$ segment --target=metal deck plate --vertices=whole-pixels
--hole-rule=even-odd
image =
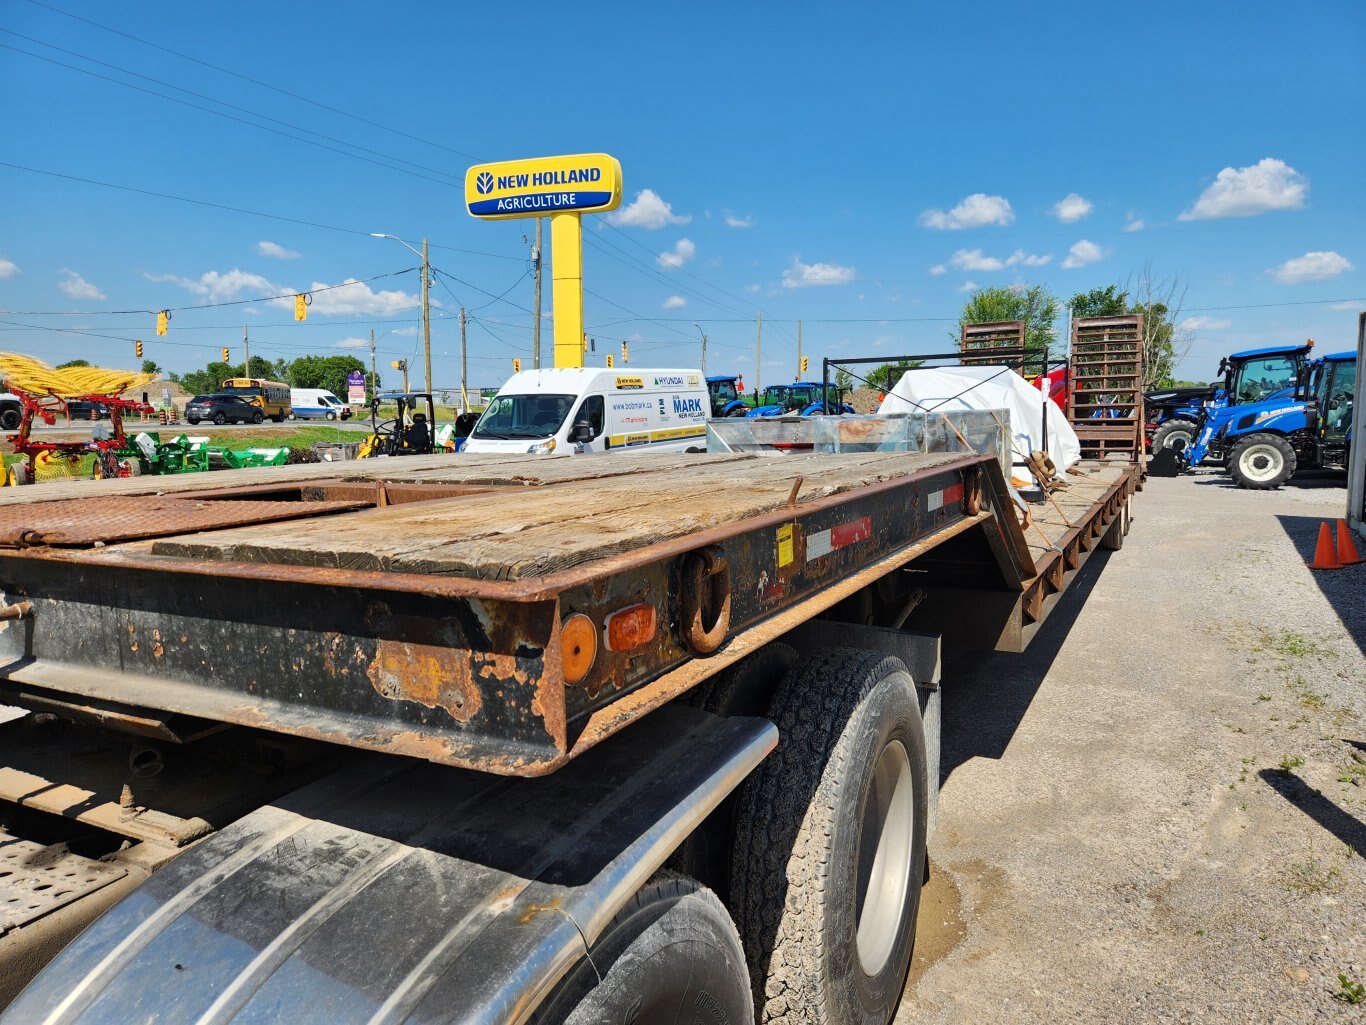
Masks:
[[[20,839],[0,830],[0,936],[125,876],[126,869],[104,864],[70,852],[64,844],[48,846]]]
[[[263,501],[218,501],[160,496],[103,496],[86,499],[71,499],[14,506],[0,507],[0,546],[17,547],[44,545],[85,546],[271,522],[360,509],[374,505],[369,501],[293,502]]]

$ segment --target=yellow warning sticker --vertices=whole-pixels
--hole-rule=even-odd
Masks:
[[[788,524],[780,527],[777,533],[777,564],[780,569],[794,562],[793,525]]]

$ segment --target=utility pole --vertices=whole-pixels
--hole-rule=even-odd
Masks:
[[[706,358],[707,336],[702,330],[699,324],[695,323],[694,325],[699,331],[701,338],[701,371],[705,377],[705,364]]]
[[[541,346],[540,342],[541,332],[541,299],[542,277],[542,230],[543,218],[537,217],[535,243],[532,253],[534,272],[534,307],[533,330],[533,368],[540,369]]]
[[[377,394],[376,355],[376,348],[375,333],[373,327],[370,330],[370,396],[372,397]]]
[[[250,362],[249,345],[247,325],[244,324],[243,335],[244,357],[244,376],[250,377]]]
[[[429,279],[430,273],[428,253],[428,240],[424,237],[422,247],[422,283],[421,296],[423,325],[426,391],[430,393],[432,389],[430,320],[429,293]],[[405,392],[407,387],[405,380]]]
[[[798,381],[802,378],[800,373],[802,354],[802,323],[800,319],[798,323],[797,342]]]
[[[461,397],[461,413],[469,411],[466,382],[467,378],[466,318],[466,308],[460,307],[460,375]]]
[[[760,382],[761,349],[762,335],[762,309],[760,309],[758,315],[758,330],[756,342],[756,365],[754,391],[757,403],[758,397],[761,393]]]

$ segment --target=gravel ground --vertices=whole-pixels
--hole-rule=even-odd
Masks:
[[[1177,479],[1152,479],[1134,502],[1134,524],[1123,551],[1095,556],[1025,655],[983,654],[944,671],[944,784],[913,974],[897,1022],[1295,1023],[1366,1020],[1366,1000],[1350,1004],[1338,976],[1366,984],[1366,564],[1326,574],[1305,569],[1320,522],[1344,515],[1342,478],[1323,477],[1270,493],[1242,492],[1211,471]]]

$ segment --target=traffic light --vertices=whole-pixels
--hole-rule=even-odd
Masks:
[[[391,366],[393,369],[400,370],[402,369],[402,361],[394,360],[396,361],[391,361]]]
[[[135,340],[135,356],[140,359],[143,357],[143,342],[140,340]]]
[[[808,369],[808,357],[804,355],[800,357],[800,363],[799,368],[801,373],[806,373]]]
[[[230,363],[230,349],[226,346],[221,349],[222,361],[224,363]]]
[[[613,368],[613,355],[610,353],[606,355],[606,368]]]
[[[629,362],[628,357],[628,346],[626,340],[621,343],[622,362],[625,364]]]
[[[520,358],[513,358],[513,365],[514,373],[521,373],[521,362]]]
[[[156,334],[164,337],[167,333],[167,328],[171,313],[167,310],[162,310],[157,313]]]
[[[305,321],[307,312],[308,298],[306,294],[295,294],[295,317],[296,321]]]

